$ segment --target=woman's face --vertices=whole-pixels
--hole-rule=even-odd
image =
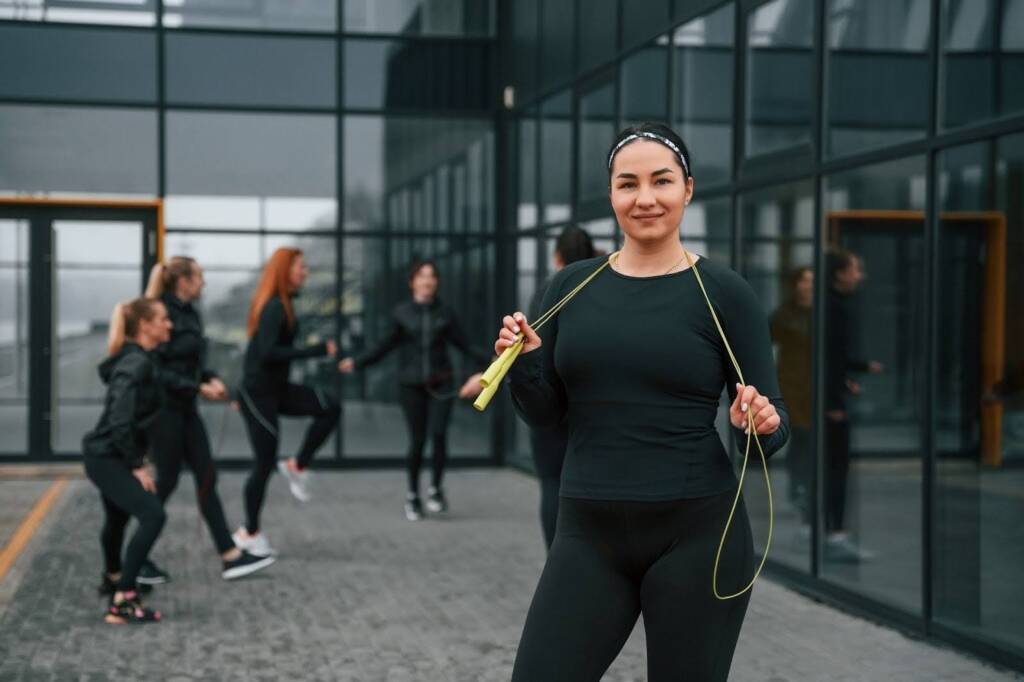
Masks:
[[[302,288],[309,274],[302,255],[298,255],[293,261],[289,269],[288,277],[288,281],[292,291],[297,291]]]
[[[669,239],[677,239],[685,208],[693,195],[693,179],[685,178],[677,157],[670,149],[657,142],[640,140],[622,147],[614,158],[611,175],[610,200],[619,225],[629,238],[641,242],[655,243]]]
[[[156,302],[153,308],[153,315],[148,319],[139,320],[139,333],[151,339],[158,345],[169,341],[172,327],[172,323],[167,314],[165,306],[162,303]]]
[[[182,279],[183,284],[182,291],[185,295],[185,300],[189,301],[198,299],[205,285],[204,273],[202,268],[197,264],[193,264],[191,275]]]
[[[813,272],[808,269],[804,269],[796,283],[795,290],[795,298],[797,303],[804,307],[811,307],[813,299]]]
[[[431,300],[435,296],[438,286],[438,279],[435,271],[432,265],[427,264],[421,267],[414,275],[410,283],[410,288],[414,298],[422,300]]]

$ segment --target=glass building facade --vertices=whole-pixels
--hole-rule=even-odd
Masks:
[[[278,245],[300,246],[313,273],[299,307],[303,338],[336,338],[355,353],[382,336],[391,306],[406,294],[405,266],[416,255],[437,260],[443,293],[481,348],[491,343],[499,313],[523,307],[551,274],[554,239],[570,223],[588,229],[601,249],[612,252],[622,241],[608,204],[605,155],[618,128],[644,119],[669,122],[690,147],[697,190],[680,229],[688,248],[734,267],[753,284],[772,326],[780,377],[793,418],[794,438],[770,463],[775,493],[773,574],[822,597],[1024,670],[1024,590],[1016,579],[1024,554],[1018,520],[1024,508],[1024,282],[1014,263],[1024,252],[1024,0],[138,0],[0,0],[0,197],[163,201],[166,254],[193,254],[207,269],[204,305],[215,368],[237,382],[245,341],[243,318],[260,265]],[[102,392],[94,371],[112,302],[135,295],[152,254],[146,221],[100,212],[52,215],[41,238],[36,219],[0,205],[0,460],[74,458],[81,435],[96,417]],[[405,446],[392,361],[344,380],[326,363],[297,367],[297,378],[343,395],[343,422],[326,465],[398,465]],[[461,462],[531,467],[527,434],[505,400],[481,416],[462,404],[453,419],[452,452]],[[249,457],[241,422],[223,407],[204,408],[218,458],[230,463]],[[837,313],[830,261],[839,249],[854,254],[866,276]],[[752,468],[746,494],[757,538],[767,537],[768,504],[763,482]],[[830,385],[838,338],[851,349],[841,386]],[[831,544],[841,533],[860,551],[855,562]]]

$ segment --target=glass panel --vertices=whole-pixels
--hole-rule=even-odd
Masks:
[[[18,67],[0,69],[0,94],[13,98],[46,98],[146,102],[156,102],[156,36],[151,32],[73,28],[69,29],[23,25],[0,26],[0,63]]]
[[[29,306],[28,273],[29,222],[22,220],[0,220],[0,435],[0,452],[23,454],[28,453],[29,328],[28,314]]]
[[[164,0],[163,26],[170,28],[217,27],[239,29],[278,29],[300,31],[316,31],[333,32],[336,27],[336,3],[318,0]]]
[[[293,247],[303,250],[310,275],[302,294],[295,299],[299,344],[310,344],[334,337],[337,306],[335,296],[336,244],[335,239],[302,235],[222,235],[168,232],[164,251],[170,256],[183,255],[194,257],[204,269],[206,285],[199,305],[208,339],[208,363],[222,378],[233,392],[241,384],[244,355],[248,342],[246,331],[249,303],[264,264],[277,247]],[[206,422],[215,458],[249,457],[251,450],[242,420],[227,404],[200,402],[200,411]],[[334,363],[324,358],[293,362],[290,381],[317,387],[337,395],[338,376]],[[281,419],[280,453],[296,452],[300,445],[309,420]],[[333,439],[323,446],[317,455],[318,459],[334,458],[335,448]]]
[[[580,95],[577,107],[579,144],[578,149],[578,177],[577,198],[580,215],[607,215],[609,211],[609,179],[607,167],[607,156],[616,134],[614,75],[610,74]]]
[[[562,222],[570,218],[572,210],[571,199],[573,139],[573,123],[571,115],[571,94],[567,91],[547,99],[541,106],[541,144],[539,172],[543,222],[547,224]]]
[[[123,25],[152,26],[156,24],[156,0],[138,0],[128,3],[123,0],[0,0],[0,19],[8,19],[36,21]]]
[[[681,238],[688,249],[726,265],[731,265],[732,223],[732,211],[731,198],[722,197],[709,200],[694,199],[686,209],[681,227]]]
[[[517,99],[524,101],[533,96],[537,88],[537,74],[541,42],[539,30],[539,0],[520,0],[511,4],[511,44],[509,52],[510,69],[517,92]]]
[[[624,126],[646,121],[663,122],[668,118],[668,38],[663,36],[655,45],[641,49],[622,61],[621,66],[620,97],[621,113]]]
[[[336,121],[334,116],[220,113],[170,111],[167,115],[167,186],[166,219],[168,226],[198,229],[280,229],[285,230],[334,229],[336,222]]]
[[[352,231],[441,231],[493,232],[494,216],[493,181],[494,154],[491,122],[486,120],[364,116],[347,116],[344,121],[345,161],[345,230]],[[444,182],[448,194],[443,203],[446,214],[437,212],[438,177],[451,177]]]
[[[444,36],[489,36],[492,32],[493,0],[475,0],[468,2],[461,0],[344,0],[344,31],[352,32]]]
[[[825,426],[822,487],[825,509],[822,574],[851,588],[918,613],[921,608],[921,463],[924,398],[926,285],[924,254],[925,163],[922,156],[857,169],[827,178],[825,196],[826,287],[827,294],[823,313],[826,343],[823,352]]]
[[[785,449],[772,457],[769,463],[775,488],[775,542],[772,548],[772,559],[809,572],[811,556],[810,521],[815,508],[814,473],[816,463],[811,430],[813,421],[811,397],[812,377],[812,326],[814,235],[816,220],[814,205],[814,183],[810,180],[767,189],[745,195],[740,204],[741,255],[743,275],[758,294],[771,327],[780,388],[789,414],[791,434]],[[762,545],[767,533],[768,506],[763,477],[754,475],[744,491],[756,543]]]
[[[830,0],[827,27],[828,63],[828,152],[832,155],[848,154],[867,148],[889,145],[926,135],[929,111],[929,72],[930,0],[906,0],[902,3],[883,0]]]
[[[485,110],[490,109],[491,45],[483,43],[441,43],[429,41],[397,41],[346,39],[344,47],[344,103],[346,107],[364,109],[396,109]]]
[[[1019,84],[1024,76],[1024,19],[1024,0],[942,0],[941,82],[940,114],[942,127],[950,128],[981,121],[1024,109],[1024,101]],[[999,6],[1003,9],[1001,18],[996,16]]]
[[[261,106],[314,107],[336,108],[336,43],[330,39],[180,34],[169,33],[166,37],[166,90],[168,102],[175,104],[219,104]]]
[[[56,453],[77,453],[81,451],[81,439],[87,431],[94,427],[102,411],[105,389],[96,372],[97,365],[105,357],[107,334],[111,312],[115,304],[141,295],[142,282],[143,228],[139,222],[53,221],[55,277],[53,318],[55,322],[55,343],[53,368],[54,410],[52,417],[52,447]]]
[[[671,0],[623,0],[622,18],[623,24],[622,29],[624,47],[629,47],[648,40],[671,24],[670,15]]]
[[[538,256],[538,251],[544,240],[538,237],[525,237],[517,240],[516,280],[517,284],[515,309],[525,312],[529,316],[531,303],[539,287],[545,284],[539,280],[544,276],[546,265]],[[507,457],[508,462],[514,466],[522,467],[534,472],[530,434],[530,429],[523,420],[515,416],[513,420],[513,441]],[[498,311],[499,316],[512,311]]]
[[[555,86],[570,78],[573,72],[574,56],[575,2],[553,2],[542,2],[542,14],[541,19],[543,46],[541,65],[541,87]]]
[[[154,111],[88,107],[0,106],[0,193],[31,192],[68,192],[113,195],[155,195],[157,190],[157,116]]]
[[[1024,587],[1011,577],[1024,560],[1024,547],[1013,539],[1019,534],[1020,487],[1024,476],[1017,464],[1024,460],[1024,341],[1019,321],[1024,303],[1024,282],[1017,268],[1006,267],[1024,255],[1024,204],[1018,191],[1024,176],[1024,135],[1019,134],[991,143],[981,143],[944,151],[938,156],[940,220],[938,297],[942,304],[938,318],[937,349],[937,464],[934,611],[936,619],[974,635],[1024,651],[1024,623],[1017,607],[1024,599]],[[993,192],[992,161],[996,158],[999,192]]]
[[[673,44],[676,56],[676,86],[677,97],[673,125],[686,142],[692,158],[694,178],[700,187],[728,181],[731,175],[732,157],[735,8],[732,2],[712,12],[682,25],[673,33]]]
[[[616,52],[618,9],[616,0],[588,0],[584,11],[578,14],[578,28],[579,58],[578,71],[586,71],[593,67],[612,60]]]
[[[747,18],[746,129],[746,156],[752,156],[811,142],[811,128],[813,109],[814,56],[813,51],[815,2],[811,0],[773,0],[755,9]]]
[[[387,239],[349,237],[344,239],[344,323],[341,346],[346,353],[357,354],[375,345],[389,331],[393,307],[408,298],[407,270],[414,258],[434,258],[440,277],[440,299],[452,307],[465,331],[469,343],[481,352],[489,352],[494,337],[494,247],[491,243],[473,244],[464,239],[410,238],[394,237]],[[393,352],[378,364],[347,377],[344,382],[344,432],[346,456],[399,457],[406,453],[408,442],[404,419],[398,400],[398,352]],[[468,401],[456,399],[448,432],[448,453],[453,456],[486,456],[490,453],[491,409],[483,415],[476,412]],[[455,373],[454,391],[473,373],[485,369],[459,351],[449,349]],[[447,389],[438,394],[446,398],[450,393]]]
[[[538,127],[535,109],[518,120],[519,139],[518,168],[518,190],[517,224],[519,228],[530,228],[537,225],[537,215],[538,211],[536,191],[537,165],[537,131]]]

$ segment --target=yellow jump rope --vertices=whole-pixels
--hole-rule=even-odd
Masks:
[[[752,589],[764,566],[770,549],[773,533],[774,511],[771,484],[765,455],[755,428],[753,414],[748,408],[747,413],[747,440],[736,493],[715,556],[712,581],[713,595],[720,600],[729,600],[740,596]],[[744,588],[732,594],[722,595],[718,588],[718,577],[721,555],[740,500],[747,470],[752,440],[756,445],[761,457],[768,495],[769,517],[768,534],[764,552],[754,575]],[[499,388],[503,379],[522,350],[525,339],[524,334],[519,334],[514,344],[505,350],[482,375],[481,384],[483,390],[474,403],[475,410],[484,411]],[[688,251],[684,255],[696,278],[711,315],[740,383],[746,385],[741,369],[728,341],[708,295],[698,270]],[[560,311],[568,302],[617,258],[620,252],[615,252],[598,268],[532,324],[534,331],[538,331]]]

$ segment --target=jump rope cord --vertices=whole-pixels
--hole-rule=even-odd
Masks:
[[[747,440],[736,493],[716,552],[713,569],[712,584],[714,596],[723,601],[738,597],[751,590],[766,562],[771,545],[774,521],[774,510],[771,483],[765,454],[757,434],[752,411],[748,409],[746,413],[747,419]],[[762,462],[768,496],[769,516],[768,536],[762,558],[752,578],[744,588],[732,594],[722,595],[718,588],[718,577],[721,555],[741,497],[747,471],[752,440],[756,443]],[[481,383],[486,389],[474,405],[480,412],[485,409],[498,385],[522,349],[525,339],[524,334],[519,334],[514,344],[503,352],[501,357],[492,364]],[[725,335],[724,330],[712,305],[698,270],[688,251],[685,251],[685,257],[696,278],[711,315],[740,383],[746,385],[738,362]],[[578,293],[618,257],[619,252],[615,252],[594,272],[536,320],[532,327],[536,332],[549,321]]]

